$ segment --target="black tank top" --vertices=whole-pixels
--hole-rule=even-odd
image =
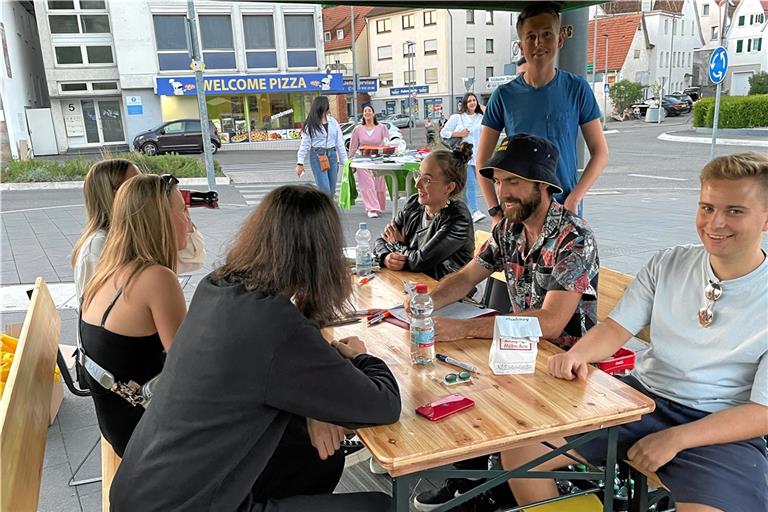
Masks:
[[[132,337],[111,332],[104,327],[107,317],[123,291],[121,287],[117,292],[105,311],[99,326],[89,324],[80,317],[80,330],[82,346],[88,357],[113,374],[116,381],[125,383],[132,380],[140,385],[159,374],[165,361],[165,351],[158,333],[147,336]],[[104,388],[86,372],[87,385],[91,390],[101,431],[121,458],[134,429],[144,412],[144,408],[140,406],[133,406],[123,398]]]

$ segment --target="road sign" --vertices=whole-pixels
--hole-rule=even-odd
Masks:
[[[592,63],[588,63],[586,67],[586,73],[592,73],[593,71],[593,65]]]
[[[717,47],[712,53],[709,60],[708,73],[709,79],[715,84],[719,84],[724,80],[728,67],[728,54],[726,49],[722,47]]]
[[[486,85],[487,89],[492,90],[515,79],[517,75],[503,75],[499,76],[492,76],[487,78]]]
[[[610,91],[610,83],[604,83],[604,93],[609,93]]]

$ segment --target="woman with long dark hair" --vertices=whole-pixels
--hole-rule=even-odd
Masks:
[[[333,198],[336,186],[339,162],[344,163],[347,159],[347,154],[340,125],[329,113],[330,105],[327,96],[318,96],[313,101],[301,132],[302,136],[295,171],[298,176],[304,175],[305,167],[305,161],[308,154],[310,159],[310,165],[318,188]]]
[[[475,149],[479,144],[484,108],[474,93],[469,92],[464,95],[459,112],[450,117],[440,133],[442,138],[449,138],[460,137],[462,141],[472,144]],[[476,171],[475,153],[474,150],[467,166],[466,197],[467,203],[472,214],[472,221],[477,222],[485,218],[485,214],[480,211],[477,198],[478,190]]]
[[[326,342],[318,326],[344,313],[352,287],[343,257],[343,234],[338,211],[327,195],[309,186],[285,186],[274,189],[245,221],[223,265],[200,282],[153,395],[152,402],[133,437],[111,487],[111,512],[189,510],[234,511],[387,511],[391,501],[382,493],[332,494],[343,471],[344,457],[338,449],[344,429],[397,422],[401,405],[397,383],[384,361],[367,354],[363,343],[357,337]]]
[[[383,176],[374,176],[370,170],[359,168],[355,170],[357,178],[356,184],[364,203],[368,217],[373,218],[378,217],[384,211],[386,204],[386,184]],[[363,122],[354,128],[350,142],[350,155],[354,156],[361,145],[374,145],[379,146],[385,144],[389,141],[389,132],[386,126],[378,122],[373,107],[366,103],[363,107]]]

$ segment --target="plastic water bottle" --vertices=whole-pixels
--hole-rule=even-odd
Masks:
[[[361,222],[355,236],[356,240],[356,273],[358,277],[366,276],[372,273],[371,237],[371,233],[367,227],[367,223]]]
[[[434,334],[434,325],[431,315],[433,311],[433,305],[431,297],[427,294],[427,286],[423,284],[417,284],[415,288],[416,292],[410,303],[412,317],[410,325],[411,351],[411,357],[413,365],[426,365],[433,364],[435,359]]]

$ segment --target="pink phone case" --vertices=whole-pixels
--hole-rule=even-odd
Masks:
[[[453,394],[426,404],[416,408],[416,412],[421,415],[432,421],[437,421],[446,417],[452,414],[468,408],[474,406],[474,401],[460,394]]]

